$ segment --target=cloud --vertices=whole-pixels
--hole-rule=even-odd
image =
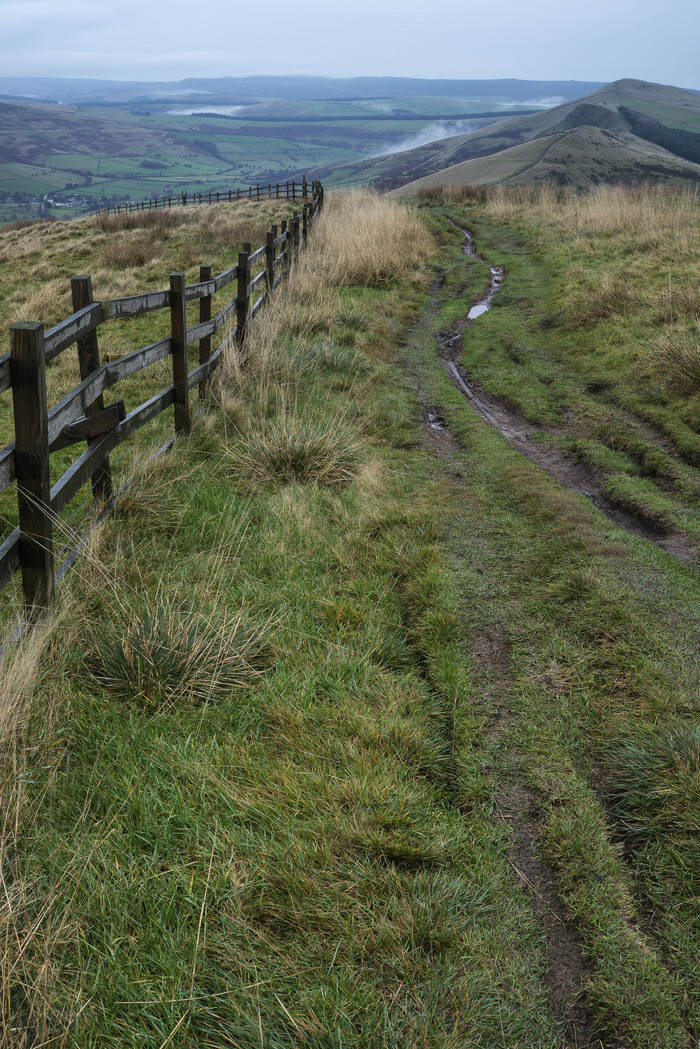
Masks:
[[[398,142],[387,143],[382,149],[371,154],[371,158],[379,157],[418,148],[430,142],[439,141],[453,136],[465,134],[475,129],[476,125],[472,121],[464,120],[445,120],[432,123],[419,132],[404,138]]]

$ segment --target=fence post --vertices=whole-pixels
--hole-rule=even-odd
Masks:
[[[303,204],[302,215],[302,240],[303,248],[306,249],[308,245],[308,225],[309,205],[308,202]]]
[[[245,341],[247,333],[247,323],[250,301],[248,288],[250,267],[249,263],[250,245],[244,243],[244,251],[238,254],[236,313],[237,317],[236,336],[237,345],[242,346]]]
[[[288,224],[286,219],[281,221],[280,234],[285,236],[284,247],[284,257],[282,261],[282,274],[283,276],[289,271],[289,243],[290,245],[288,230]]]
[[[19,544],[25,614],[30,623],[52,604],[54,589],[54,567],[50,483],[48,422],[46,386],[46,365],[44,349],[44,329],[41,323],[21,322],[11,326],[11,373],[15,434],[15,470],[17,482],[20,537]]]
[[[308,196],[308,186],[305,174],[304,174],[302,185],[303,191],[302,195],[304,200],[306,200]]]
[[[211,355],[211,336],[206,336],[199,340],[199,365],[209,362]],[[200,323],[211,320],[211,306],[212,298],[210,294],[200,298],[199,318]],[[213,277],[213,269],[211,265],[200,265],[200,282],[211,281]],[[199,400],[204,399],[209,382],[209,375],[199,382]]]
[[[170,275],[171,344],[174,396],[174,426],[176,435],[188,431],[190,423],[189,408],[187,341],[185,275],[177,272]]]
[[[298,212],[294,211],[293,216],[292,226],[293,242],[293,257],[294,261],[297,261],[299,253],[299,241],[300,225]]]
[[[81,381],[86,379],[90,374],[100,367],[100,361],[97,329],[96,328],[77,340],[77,347]],[[75,313],[94,302],[90,275],[83,275],[71,277],[72,308]],[[95,500],[109,500],[112,496],[112,478],[109,458],[108,456],[92,475],[92,489]],[[85,415],[90,416],[102,411],[104,407],[103,395],[101,394],[85,410]],[[87,438],[87,444],[94,443],[95,438]]]
[[[275,232],[272,230],[266,233],[265,261],[266,281],[266,292],[268,300],[271,297],[273,289],[274,279],[274,256],[275,250],[274,246]]]
[[[280,187],[279,183],[276,183],[275,187],[276,191],[276,199],[279,199],[280,193]]]

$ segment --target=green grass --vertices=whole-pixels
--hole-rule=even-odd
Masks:
[[[189,284],[199,280],[199,262],[211,264],[217,274],[235,264],[244,240],[259,246],[271,224],[291,215],[292,209],[285,200],[258,203],[245,202],[103,218],[85,218],[69,223],[45,223],[0,234],[0,332],[9,353],[10,324],[20,318],[40,320],[48,328],[71,314],[70,279],[76,272],[92,274],[93,296],[99,300],[167,288],[170,272],[184,270]],[[167,309],[128,320],[105,323],[98,332],[101,358],[103,364],[168,336],[171,324]],[[167,359],[109,389],[106,404],[123,399],[128,413],[171,384],[171,366]],[[78,384],[80,378],[76,348],[72,347],[47,366],[48,403],[52,406]],[[134,443],[149,446],[163,442],[172,434],[172,412],[165,412],[144,429]],[[17,524],[16,492],[13,486],[0,495],[0,536],[5,537]],[[0,397],[0,448],[12,441],[14,434],[12,400],[9,392]],[[52,483],[56,482],[81,450],[79,445],[52,455]],[[213,296],[212,309],[214,315],[235,296],[235,281]],[[188,325],[197,324],[199,317],[197,301],[188,307]],[[190,370],[198,365],[198,347],[190,347]],[[21,263],[26,278],[20,286],[16,279],[16,266]],[[113,457],[121,462],[125,449],[118,449]]]
[[[44,1041],[64,1035],[78,1046],[268,1046],[272,1049],[556,1047],[592,1039],[649,1049],[686,1049],[698,1039],[697,819],[698,571],[612,524],[581,497],[563,490],[477,417],[436,361],[436,336],[456,294],[469,302],[481,290],[484,270],[461,255],[462,234],[431,211],[434,251],[430,267],[416,269],[431,247],[404,216],[403,275],[392,282],[375,264],[390,224],[358,229],[367,252],[341,259],[344,227],[331,231],[347,201],[331,198],[316,245],[325,292],[314,296],[303,268],[260,324],[244,358],[229,360],[221,386],[188,438],[137,476],[62,592],[68,607],[35,678],[35,713],[14,728],[15,756],[5,779],[3,804],[23,833],[5,838],[14,878],[3,917],[5,1022]],[[491,311],[465,333],[465,367],[561,438],[577,391],[575,451],[640,494],[649,484],[680,513],[680,489],[694,474],[670,449],[658,449],[640,421],[585,389],[590,383],[569,360],[568,329],[540,323],[569,302],[518,225],[465,208],[454,217],[479,232],[479,250],[506,266],[506,283]],[[216,645],[238,621],[265,643],[252,679],[229,683],[201,704],[176,657],[217,624]],[[240,454],[255,438],[260,462],[273,434],[296,437],[298,419],[352,455],[352,471],[334,485],[272,456],[262,477],[254,477]],[[569,1031],[556,988],[579,966],[573,990],[589,1026]],[[153,636],[169,655],[167,686],[140,687]],[[453,441],[427,437],[417,421],[423,406],[439,405]],[[564,975],[556,959],[561,922],[580,938],[578,958]]]
[[[639,538],[632,538],[611,526],[579,497],[565,492],[521,458],[490,427],[484,427],[444,378],[432,371],[433,344],[417,340],[410,359],[429,403],[438,403],[461,447],[450,456],[449,469],[463,479],[451,532],[461,607],[473,638],[492,633],[496,623],[509,644],[507,693],[499,688],[495,702],[500,713],[502,775],[506,788],[518,774],[538,794],[540,847],[556,869],[564,899],[581,932],[593,969],[588,976],[590,999],[604,1024],[636,1045],[683,1045],[697,1035],[700,1019],[687,991],[697,982],[698,923],[692,919],[695,859],[692,815],[678,815],[682,828],[660,817],[655,834],[647,839],[627,837],[629,819],[623,814],[625,770],[636,747],[692,722],[697,715],[698,656],[693,627],[697,615],[697,568],[686,568]],[[689,508],[668,493],[678,482],[678,474],[697,484],[692,472],[676,459],[664,477],[669,459],[648,434],[642,441],[635,421],[587,394],[568,353],[569,337],[540,326],[553,282],[541,244],[537,254],[525,253],[511,226],[497,231],[481,225],[478,208],[461,216],[462,223],[484,231],[478,247],[492,262],[506,263],[506,283],[485,323],[467,331],[463,362],[486,388],[518,405],[532,420],[562,428],[561,408],[579,434],[574,447],[608,476],[608,484],[629,505],[698,536],[695,503]],[[679,757],[676,792],[692,808],[694,766]],[[583,436],[595,423],[614,445],[621,445],[635,458]],[[595,346],[604,367],[596,328],[578,333],[577,345]],[[626,440],[612,441],[613,421]],[[520,233],[530,217],[524,208],[517,232]],[[553,243],[552,256],[564,256],[564,247]],[[545,367],[555,381],[541,383]]]

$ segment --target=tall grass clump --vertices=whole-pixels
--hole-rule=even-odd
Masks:
[[[669,834],[692,841],[700,848],[700,724],[677,724],[648,730],[622,743],[613,754],[610,793],[611,809],[625,835],[638,839]]]
[[[700,389],[700,322],[696,321],[682,325],[679,329],[663,332],[649,354],[649,360],[657,372],[663,376],[668,385],[686,393],[697,393]]]
[[[339,426],[336,418],[306,418],[288,410],[271,421],[264,420],[258,428],[250,428],[239,443],[229,449],[229,457],[236,472],[261,482],[290,483],[310,483],[333,487],[347,485],[353,481],[363,460],[363,450],[358,435],[348,427]]]
[[[295,266],[291,280],[280,289],[273,308],[263,312],[252,327],[244,351],[229,353],[220,372],[218,398],[233,429],[227,442],[229,460],[234,471],[259,482],[291,483],[295,481],[330,486],[350,484],[364,461],[360,430],[352,418],[352,384],[365,368],[362,355],[350,344],[364,340],[369,327],[369,313],[359,305],[348,306],[341,285],[371,289],[410,282],[433,244],[420,219],[403,204],[362,191],[331,196],[314,228],[312,245]],[[341,422],[322,391],[338,381],[348,394]]]
[[[221,615],[193,604],[166,598],[148,603],[144,611],[127,613],[101,629],[94,641],[87,665],[93,680],[112,695],[136,704],[148,710],[160,710],[181,702],[200,704],[228,696],[235,690],[247,687],[260,675],[267,652],[264,627],[250,622],[244,613]]]
[[[346,194],[339,194],[324,211],[318,228],[319,246],[326,278],[330,284],[385,286],[402,282],[413,276],[432,249],[431,239],[422,221],[403,205],[368,191],[354,191]]]

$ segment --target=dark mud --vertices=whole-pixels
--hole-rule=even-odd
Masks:
[[[691,541],[679,533],[671,532],[617,504],[604,492],[602,479],[592,469],[563,452],[556,442],[563,434],[547,432],[529,422],[519,410],[487,393],[459,362],[463,349],[463,332],[491,307],[494,298],[503,283],[505,274],[503,268],[491,266],[475,251],[471,234],[463,229],[466,240],[462,253],[489,266],[490,280],[484,295],[472,305],[467,316],[438,336],[438,350],[441,362],[452,381],[483,420],[496,429],[522,454],[567,489],[585,497],[612,522],[629,533],[648,539],[670,554],[689,564],[697,562],[697,549]]]

